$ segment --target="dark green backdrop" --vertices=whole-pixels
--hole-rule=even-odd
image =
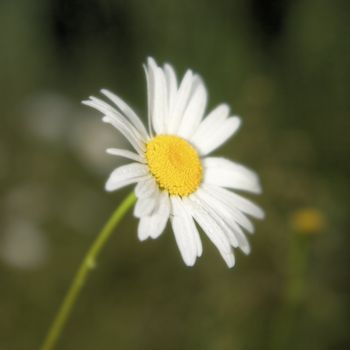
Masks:
[[[61,340],[59,349],[210,349],[227,350],[297,349],[320,350],[349,348],[349,225],[346,207],[349,201],[349,129],[350,53],[349,2],[320,0],[274,1],[244,0],[228,1],[153,1],[63,0],[45,1],[1,0],[0,5],[0,316],[0,350],[37,349],[83,255],[99,229],[129,189],[110,194],[103,191],[104,181],[118,160],[104,153],[104,148],[123,145],[122,137],[101,122],[98,114],[81,105],[80,101],[104,87],[110,88],[128,101],[145,118],[146,89],[142,64],[149,54],[159,62],[170,61],[181,76],[190,67],[202,75],[209,88],[211,108],[221,102],[228,102],[236,114],[242,116],[243,126],[238,135],[217,152],[250,166],[261,176],[265,194],[255,200],[266,210],[267,220],[257,223],[257,234],[251,238],[252,253],[248,258],[237,252],[237,266],[228,270],[217,251],[204,238],[204,255],[193,268],[186,268],[182,262],[170,229],[157,241],[137,242],[136,220],[129,214],[111,240],[81,297]]]

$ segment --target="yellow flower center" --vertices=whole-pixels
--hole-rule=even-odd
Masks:
[[[155,178],[160,188],[166,190],[172,195],[187,196],[197,190],[202,180],[202,166],[198,154],[191,144],[178,136],[168,135],[158,135],[147,143],[146,148],[146,157],[150,171]]]

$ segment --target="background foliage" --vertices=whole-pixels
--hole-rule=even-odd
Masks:
[[[60,349],[309,349],[346,349],[350,348],[349,325],[348,205],[349,191],[349,93],[350,87],[349,2],[320,0],[274,1],[245,0],[225,1],[160,1],[57,0],[45,1],[1,0],[0,5],[0,118],[0,259],[0,349],[37,349],[84,253],[103,223],[129,189],[110,194],[103,192],[104,180],[119,160],[104,154],[104,147],[125,145],[119,134],[101,123],[98,114],[80,105],[80,101],[104,87],[110,88],[131,103],[141,115],[145,116],[145,82],[141,65],[148,55],[173,64],[180,75],[189,67],[200,73],[209,87],[211,108],[225,100],[243,120],[243,127],[238,135],[218,152],[252,167],[261,175],[264,193],[257,201],[267,212],[266,220],[257,224],[257,234],[251,238],[252,253],[248,258],[237,252],[237,266],[229,271],[215,249],[205,240],[204,254],[194,268],[186,268],[181,260],[170,229],[160,239],[139,244],[136,235],[136,220],[130,215],[113,237],[82,295],[60,343]]]

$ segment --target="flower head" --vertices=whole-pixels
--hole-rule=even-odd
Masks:
[[[103,114],[103,121],[112,125],[121,132],[130,143],[134,151],[112,148],[106,149],[109,154],[123,157],[133,162],[120,166],[112,172],[105,186],[107,191],[113,191],[131,184],[136,184],[135,191],[137,199],[133,214],[139,218],[138,235],[140,240],[159,237],[170,220],[177,244],[185,264],[191,266],[202,253],[202,245],[197,226],[201,228],[217,248],[229,267],[234,266],[235,260],[232,248],[240,248],[246,255],[251,251],[244,230],[253,233],[254,227],[248,216],[263,218],[264,214],[260,207],[233,191],[246,191],[259,194],[261,190],[257,175],[245,167],[227,159],[207,156],[230,138],[240,127],[240,119],[236,116],[230,116],[230,108],[225,104],[220,104],[204,118],[207,101],[207,90],[201,78],[189,69],[179,85],[173,68],[168,63],[161,67],[150,57],[145,70],[147,79],[148,101],[148,131],[134,111],[119,97],[107,90],[100,90],[112,103],[112,105],[94,97],[82,102],[96,109]]]

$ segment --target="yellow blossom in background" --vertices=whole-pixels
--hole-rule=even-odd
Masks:
[[[298,233],[303,234],[311,234],[320,233],[324,229],[326,225],[326,221],[324,216],[322,212],[315,208],[309,208],[305,207],[297,210],[291,215],[291,225],[292,229]]]

